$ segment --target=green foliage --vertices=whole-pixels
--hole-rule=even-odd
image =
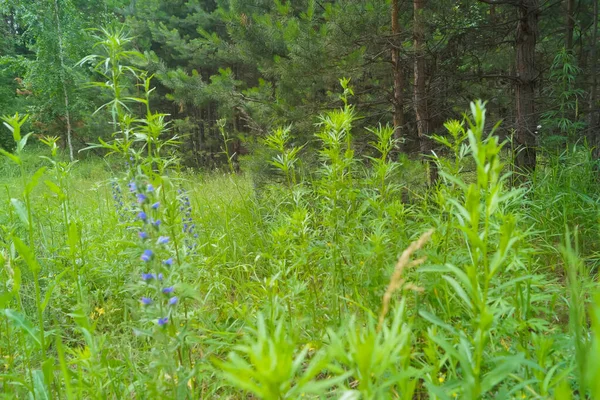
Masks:
[[[569,398],[585,390],[595,397],[596,309],[590,308],[591,328],[587,323],[588,303],[596,288],[590,273],[597,263],[597,245],[579,245],[597,236],[591,213],[598,211],[592,180],[572,187],[575,172],[593,165],[584,155],[570,168],[556,162],[541,171],[530,189],[510,187],[500,140],[487,131],[485,104],[474,102],[469,116],[446,124],[451,139],[438,138],[455,157],[438,158],[443,184],[425,191],[398,178],[413,168],[390,159],[395,143],[391,127],[371,128],[373,155],[365,159],[356,154],[352,128],[357,117],[346,79],[340,108],[323,114],[315,136],[321,150],[319,165],[299,171],[302,154],[290,128],[276,129],[264,140],[282,180],[266,186],[257,198],[247,177],[238,175],[198,177],[181,172],[160,147],[170,140],[149,107],[144,117],[134,119],[122,106],[114,140],[124,140],[127,128],[132,142],[127,153],[111,142],[123,157],[107,158],[105,162],[62,162],[55,137],[43,137],[45,167],[33,169],[21,128],[25,119],[19,115],[4,118],[14,136],[16,151],[4,156],[20,173],[4,179],[6,190],[0,197],[8,212],[0,214],[0,226],[8,239],[1,246],[0,341],[6,372],[2,378],[9,396],[85,398],[128,396],[266,398],[480,398]],[[142,79],[144,95],[125,105],[147,105],[151,91],[149,78]],[[403,201],[405,191],[421,197],[409,205]],[[414,243],[415,238],[432,225],[437,230]],[[133,166],[124,169],[120,160],[133,154]],[[564,243],[561,251],[551,245],[555,239]]]
[[[435,3],[426,12],[429,68],[429,107],[441,110],[430,122],[449,131],[433,137],[444,149],[433,154],[442,178],[437,186],[426,188],[423,166],[397,154],[397,129],[389,126],[391,75],[388,60],[391,44],[399,46],[403,65],[410,65],[411,30],[389,37],[389,1],[328,2],[153,0],[103,2],[104,12],[84,0],[0,4],[7,25],[0,81],[5,94],[13,91],[12,74],[23,72],[33,98],[24,100],[38,123],[59,119],[69,107],[60,96],[74,98],[71,110],[102,137],[87,148],[108,156],[101,160],[63,161],[60,150],[61,127],[39,137],[41,148],[32,148],[33,133],[24,127],[28,116],[3,116],[5,136],[13,143],[1,148],[0,279],[0,352],[4,356],[0,384],[6,398],[223,398],[464,399],[597,397],[598,309],[589,304],[597,291],[593,276],[599,263],[597,180],[591,148],[570,145],[564,153],[547,152],[529,187],[511,187],[507,152],[499,123],[489,131],[489,113],[506,114],[505,88],[483,83],[483,77],[509,65],[510,45],[487,43],[494,36],[483,27],[491,18],[496,26],[513,25],[513,16],[476,2]],[[580,88],[574,54],[564,51],[556,57],[550,74],[553,104],[543,124],[571,142],[578,141]],[[222,153],[230,174],[196,174],[181,168],[180,155],[193,155],[200,166],[213,153]],[[87,46],[89,36],[76,34],[110,9],[125,15],[126,25],[111,24],[94,32],[96,44]],[[441,121],[452,108],[462,109],[462,97],[498,94],[493,111],[477,100],[462,120]],[[248,158],[258,164],[255,177],[237,174],[241,138],[260,149]],[[262,172],[268,175],[257,192],[250,182]],[[410,13],[402,3],[401,23],[409,28]],[[92,77],[87,89],[79,91],[75,83]],[[457,72],[474,75],[477,79],[461,80]],[[546,38],[543,51],[557,47]],[[478,58],[480,48],[494,50]]]
[[[550,75],[551,85],[547,87],[547,94],[553,101],[549,110],[543,113],[541,121],[543,132],[547,132],[545,138],[551,146],[557,142],[571,143],[577,140],[577,134],[586,125],[580,118],[579,104],[586,92],[576,86],[577,75],[581,73],[581,69],[576,64],[576,60],[573,54],[565,49],[562,49],[555,57],[551,66],[551,71]]]

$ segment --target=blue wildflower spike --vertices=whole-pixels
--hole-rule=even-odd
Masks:
[[[142,297],[141,299],[141,303],[144,305],[150,305],[152,303],[152,299],[151,299],[147,297]]]
[[[172,266],[173,264],[173,259],[171,258],[168,259],[163,261],[163,264],[168,266]]]
[[[133,181],[128,184],[130,192],[134,192],[137,191],[137,187],[135,181],[134,183]]]
[[[146,190],[147,188],[147,192],[154,192],[154,188],[152,184],[148,184]]]
[[[152,204],[151,208],[154,209],[158,209],[160,205],[160,202],[155,202],[157,203]]]
[[[158,280],[161,281],[162,281],[164,277],[162,273],[159,273],[158,276]]]
[[[138,235],[140,239],[144,240],[148,239],[149,235],[145,232],[144,231],[140,231],[139,233],[138,231]]]
[[[145,222],[147,221],[147,216],[145,212],[143,211],[141,211],[141,212],[137,214],[137,218]]]
[[[142,193],[138,193],[137,195],[137,199],[138,203],[142,204],[147,201],[147,196]]]
[[[167,288],[163,288],[162,291],[165,294],[169,294],[174,292],[174,287],[165,287]]]
[[[162,317],[164,318],[159,318],[157,322],[160,327],[165,326],[168,322],[168,317]]]
[[[151,281],[149,280],[155,279],[155,274],[151,273],[142,273],[141,278],[142,276],[142,280],[147,281]]]
[[[146,249],[142,254],[140,258],[141,258],[142,261],[146,262],[150,261],[153,255],[153,253],[150,249]]]
[[[157,241],[158,244],[167,244],[169,241],[169,237],[165,236],[160,236]]]
[[[176,305],[178,301],[178,297],[176,296],[174,296],[169,299],[168,304],[172,306]]]

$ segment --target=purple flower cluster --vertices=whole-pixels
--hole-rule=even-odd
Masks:
[[[116,211],[120,221],[123,222],[126,220],[127,210],[124,204],[121,188],[117,180],[112,180],[111,183],[113,201],[114,201]]]
[[[144,284],[145,295],[141,297],[140,302],[148,312],[158,317],[155,321],[162,328],[168,324],[173,310],[180,300],[175,294],[174,286],[164,284],[169,280],[170,272],[174,259],[170,257],[169,236],[161,235],[161,222],[160,218],[162,211],[153,185],[142,181],[129,182],[129,190],[137,202],[136,213],[138,224],[142,223],[137,233],[143,247],[140,257],[146,271],[141,274],[141,278]]]
[[[182,214],[183,232],[186,236],[185,238],[185,242],[187,249],[191,251],[195,249],[197,245],[197,241],[198,235],[195,231],[196,226],[193,221],[192,214],[192,209],[189,197],[186,190],[181,187],[178,190],[180,205],[179,209]]]

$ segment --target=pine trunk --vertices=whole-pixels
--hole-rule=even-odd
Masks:
[[[565,27],[566,25],[565,34],[565,48],[568,50],[572,50],[573,46],[573,42],[574,20],[574,16],[575,0],[566,0],[566,16]]]
[[[419,142],[420,152],[423,157],[429,157],[431,154],[431,142],[429,138],[429,130],[430,120],[426,90],[426,76],[425,53],[424,49],[425,41],[425,28],[423,14],[425,4],[425,0],[414,0],[414,76],[414,105]],[[434,163],[427,159],[426,163],[428,168],[429,184],[432,185],[437,181],[437,170]]]
[[[516,167],[523,172],[533,172],[536,166],[537,120],[535,101],[535,85],[536,81],[535,56],[535,50],[538,31],[538,17],[539,7],[538,0],[521,0],[518,7],[518,23],[516,35],[516,125],[515,139],[517,147],[515,161]]]
[[[403,93],[404,89],[404,74],[400,59],[400,49],[401,45],[400,34],[400,27],[398,22],[399,14],[399,0],[392,0],[391,25],[392,29],[391,54],[393,73],[393,117],[394,137],[398,143],[408,138],[403,138],[404,115],[403,111],[404,105]]]
[[[590,90],[589,103],[588,123],[589,141],[590,145],[594,147],[593,154],[595,159],[600,158],[600,133],[598,130],[600,123],[600,111],[598,108],[597,97],[598,75],[599,71],[597,65],[598,24],[599,13],[598,8],[598,4],[599,0],[594,0],[593,11],[593,16],[594,20],[592,34],[592,42],[590,52],[590,68],[592,81]]]

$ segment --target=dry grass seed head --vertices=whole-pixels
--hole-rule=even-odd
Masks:
[[[404,251],[399,258],[395,266],[394,271],[391,277],[390,282],[383,297],[382,308],[379,318],[378,331],[382,328],[383,322],[389,310],[389,303],[394,292],[400,289],[418,291],[422,291],[423,289],[405,280],[402,276],[404,271],[410,268],[423,264],[427,258],[425,257],[410,261],[410,257],[418,250],[422,248],[431,237],[433,233],[433,228],[423,234],[418,240],[411,243]]]

